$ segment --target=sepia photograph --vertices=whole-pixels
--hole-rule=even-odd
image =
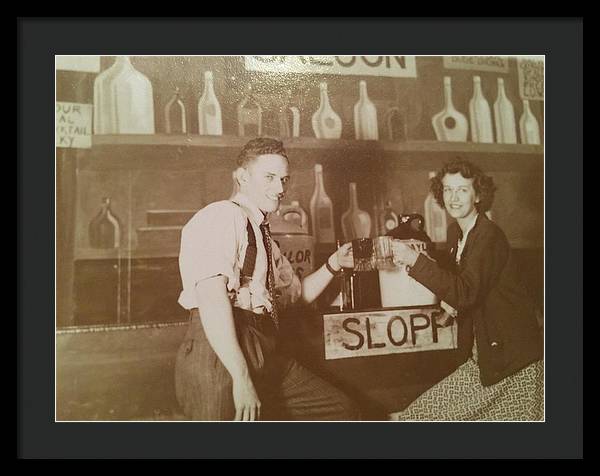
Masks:
[[[197,55],[135,54],[55,54],[55,422],[383,422],[387,425],[424,422],[545,422],[545,56],[528,54],[464,55]]]

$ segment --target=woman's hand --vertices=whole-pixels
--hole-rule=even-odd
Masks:
[[[354,263],[352,249],[352,244],[353,243],[349,242],[344,244],[333,254],[328,258],[328,262],[331,267],[336,271],[340,270],[342,267],[347,268],[354,268]]]
[[[393,260],[396,265],[406,265],[413,266],[417,259],[420,254],[402,241],[397,239],[393,239],[392,244]]]

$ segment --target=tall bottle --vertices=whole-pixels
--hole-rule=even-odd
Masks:
[[[382,235],[386,234],[390,231],[398,227],[399,223],[399,219],[397,214],[393,211],[392,207],[392,203],[389,199],[386,203],[381,219]]]
[[[252,86],[248,84],[244,97],[241,99],[236,108],[238,121],[238,134],[243,137],[244,135],[262,136],[262,107],[254,97],[252,91]],[[249,130],[248,134],[246,130],[247,126],[253,126]],[[254,130],[254,126],[256,126],[256,131]]]
[[[435,243],[442,243],[446,242],[447,222],[445,210],[438,204],[434,197],[432,192],[429,192],[424,202],[425,230],[430,239]],[[432,171],[428,173],[430,180],[434,178],[436,173]]]
[[[95,110],[94,117],[96,124],[94,131],[100,134],[155,134],[153,92],[150,80],[143,74],[135,69],[126,55],[117,58],[113,67],[106,71],[106,75],[100,75],[96,78],[95,85],[94,100]]]
[[[512,104],[506,95],[503,77],[498,79],[498,95],[493,107],[494,111],[494,117],[496,128],[496,139],[497,143],[517,144],[516,124],[513,105]]]
[[[444,98],[445,102],[444,109],[436,114],[432,118],[432,124],[438,141],[443,141],[466,142],[468,131],[468,122],[466,116],[455,109],[452,99],[451,78],[448,76],[444,76]]]
[[[315,171],[315,186],[313,194],[310,201],[310,213],[311,217],[312,233],[318,243],[335,243],[335,237],[332,201],[327,194],[324,187],[322,164],[316,164],[314,169]]]
[[[94,81],[93,102],[93,128],[94,134],[110,134],[115,133],[116,126],[114,122],[114,95],[110,85],[112,81],[125,66],[126,62],[124,57],[117,57],[111,66],[97,75]]]
[[[203,93],[198,102],[198,123],[200,135],[222,135],[222,123],[221,108],[214,91],[213,76],[212,71],[204,71],[204,88]]]
[[[289,108],[292,114],[292,137],[299,137],[300,135],[300,112],[298,108],[294,106],[293,106]]]
[[[362,80],[359,83],[359,99],[354,108],[354,114],[355,136],[357,140],[378,140],[378,127],[376,107],[368,97],[366,81]]]
[[[339,139],[341,136],[342,124],[341,119],[337,113],[332,108],[330,104],[327,89],[327,83],[321,81],[320,86],[320,105],[316,112],[312,115],[312,126],[316,137],[320,139]]]
[[[540,132],[538,123],[530,108],[529,100],[525,99],[523,101],[523,112],[519,122],[521,139],[521,143],[526,144],[535,144],[539,145],[541,141],[540,138]]]
[[[349,192],[350,202],[348,210],[342,215],[341,221],[343,234],[346,241],[350,241],[357,238],[366,238],[370,237],[371,231],[371,216],[365,211],[360,209],[358,204],[356,183],[352,182],[349,185]]]
[[[473,77],[473,86],[474,90],[473,95],[469,103],[469,113],[471,136],[473,142],[484,143],[494,143],[493,134],[491,113],[489,105],[483,94],[481,86],[481,79],[478,75]]]
[[[167,134],[174,133],[178,133],[187,134],[187,128],[185,107],[181,99],[179,88],[176,88],[173,95],[166,105],[164,110],[165,122],[165,131]]]
[[[109,197],[102,198],[102,206],[99,212],[90,223],[88,231],[89,233],[90,246],[94,248],[119,248],[121,244],[121,226],[119,220],[110,208],[111,201]]]

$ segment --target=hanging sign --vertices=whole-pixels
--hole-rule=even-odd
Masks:
[[[55,55],[55,66],[57,70],[63,70],[96,73],[100,71],[100,56],[96,55],[82,56],[77,56]]]
[[[457,348],[457,325],[454,319],[451,325],[441,326],[436,319],[443,314],[438,305],[419,308],[403,308],[388,310],[327,314],[323,315],[324,323],[324,333],[325,355],[326,360],[355,357],[451,349]]]
[[[444,67],[447,69],[453,69],[472,70],[493,72],[508,73],[509,69],[508,64],[508,58],[499,56],[443,56]]]
[[[521,98],[531,100],[544,100],[544,61],[540,59],[520,58],[517,59],[518,71],[519,89]]]
[[[56,102],[55,135],[56,147],[73,148],[91,148],[92,105],[66,102]]]
[[[417,77],[415,56],[289,56],[276,55],[272,56],[245,56],[245,68],[250,71],[285,73],[313,73],[347,75],[380,76],[395,77]]]

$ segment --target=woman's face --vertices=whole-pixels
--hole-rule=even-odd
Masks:
[[[445,175],[442,180],[444,205],[449,215],[458,220],[467,218],[475,214],[476,210],[475,204],[479,199],[473,185],[473,179],[464,177],[459,173]]]

